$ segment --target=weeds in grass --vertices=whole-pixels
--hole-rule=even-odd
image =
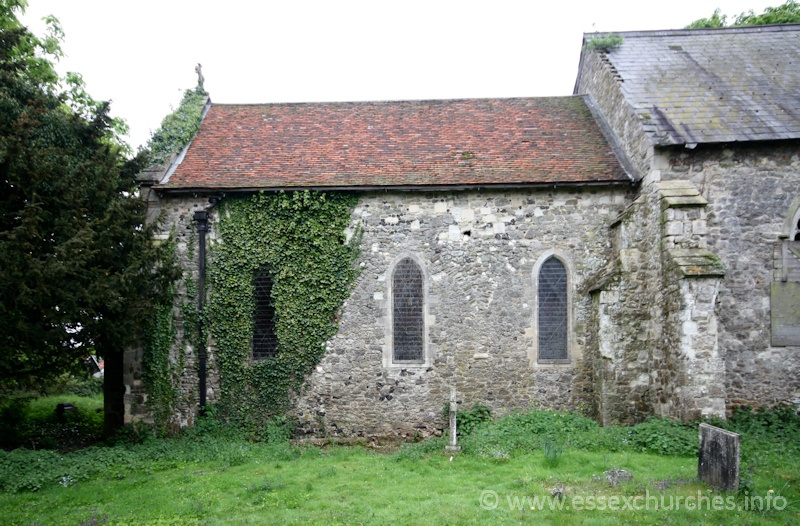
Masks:
[[[43,488],[56,485],[69,486],[76,483],[100,477],[112,479],[123,479],[134,474],[172,469],[181,465],[212,462],[221,467],[228,468],[243,465],[258,458],[279,461],[293,460],[307,454],[314,454],[314,449],[294,447],[287,441],[275,441],[265,444],[252,443],[226,429],[213,434],[200,435],[195,431],[174,439],[160,439],[151,434],[138,435],[136,443],[117,442],[112,445],[99,445],[66,454],[51,450],[38,450],[17,449],[10,451],[0,451],[0,491],[12,493],[23,491],[37,491]]]
[[[499,446],[496,446],[487,453],[485,453],[482,455],[496,462],[504,462],[510,460],[510,455],[508,450],[506,450]]]
[[[446,437],[424,440],[387,455],[357,447],[330,446],[323,448],[292,446],[280,430],[266,433],[268,442],[252,442],[219,423],[207,422],[177,438],[159,439],[141,430],[135,442],[101,446],[66,454],[50,451],[0,451],[0,493],[0,514],[14,524],[65,523],[103,524],[107,515],[112,524],[183,525],[227,523],[254,524],[267,519],[277,523],[505,524],[535,522],[565,524],[664,523],[664,512],[594,512],[554,514],[542,508],[508,509],[507,503],[523,497],[542,496],[562,502],[590,496],[627,497],[643,495],[645,491],[671,499],[697,495],[722,496],[694,480],[697,459],[662,453],[679,450],[685,436],[684,427],[658,421],[631,427],[602,428],[578,415],[563,415],[549,411],[529,411],[482,423],[463,439],[463,453],[452,460],[444,451]],[[727,422],[728,426],[754,430],[743,432],[742,452],[751,460],[752,485],[748,496],[785,497],[789,510],[709,513],[682,509],[669,516],[669,524],[728,523],[788,524],[798,514],[800,460],[787,451],[800,429],[798,419],[750,414]],[[499,508],[484,512],[476,507],[483,489],[499,493]],[[631,472],[635,479],[613,487],[605,476],[612,470]],[[735,495],[736,503],[744,505],[747,495]],[[84,500],[92,504],[76,508]]]
[[[276,491],[281,489],[285,487],[285,483],[281,477],[275,478],[267,478],[263,479],[261,483],[249,489],[249,493],[253,494],[268,493]]]
[[[234,468],[259,461],[277,471],[290,462],[314,456],[336,456],[347,462],[348,448],[320,448],[292,446],[288,439],[292,423],[281,419],[271,422],[266,431],[267,443],[252,443],[234,429],[216,420],[213,415],[199,419],[196,427],[173,439],[159,439],[142,427],[126,438],[66,454],[50,450],[35,451],[22,449],[0,452],[0,491],[8,493],[35,492],[48,487],[70,487],[92,479],[119,480],[189,465],[211,463],[219,469]],[[517,456],[540,452],[544,467],[551,469],[570,463],[574,457],[572,451],[600,452],[605,460],[602,466],[594,466],[599,472],[612,468],[608,455],[625,455],[625,469],[636,468],[630,456],[643,452],[670,455],[697,454],[697,437],[696,426],[656,419],[631,427],[601,427],[595,422],[580,415],[550,411],[533,410],[509,414],[477,425],[461,441],[464,456],[486,459],[500,466]],[[772,488],[763,488],[763,472],[785,467],[787,455],[796,455],[800,438],[800,418],[788,411],[758,413],[744,410],[736,413],[729,421],[716,422],[744,435],[741,489],[751,494],[768,489],[783,491],[782,486],[800,483],[798,476],[774,482]],[[440,437],[405,445],[388,459],[400,463],[411,461],[412,466],[443,456],[448,437]],[[313,484],[340,476],[339,470],[329,467],[318,470]],[[673,479],[663,478],[649,484],[663,490],[677,484]],[[280,478],[264,478],[259,489],[263,492],[274,486]]]
[[[398,453],[394,457],[397,461],[401,461],[409,459],[420,459],[433,454],[441,454],[448,442],[447,437],[442,437],[432,438],[418,442],[404,444]]]
[[[673,455],[691,455],[697,452],[697,437],[696,424],[686,424],[666,419],[655,419],[630,427],[601,427],[594,421],[575,413],[563,413],[547,410],[531,410],[507,414],[487,424],[483,424],[460,442],[466,451],[471,451],[484,456],[490,456],[492,450],[498,448],[508,451],[511,455],[543,450],[547,441],[560,445],[564,449],[568,448],[591,451],[634,451]]]
[[[318,472],[317,477],[320,478],[325,478],[334,476],[337,472],[337,471],[334,467],[330,467]]]
[[[544,461],[545,467],[554,468],[560,463],[561,457],[564,451],[563,446],[551,437],[547,437],[543,443]]]
[[[96,509],[92,514],[92,517],[84,521],[80,521],[78,526],[94,526],[103,525],[108,523],[108,516],[101,516],[103,517],[98,516]]]

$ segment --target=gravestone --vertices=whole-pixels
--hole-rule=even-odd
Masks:
[[[65,413],[70,412],[77,412],[77,408],[69,403],[58,403],[55,412],[58,422],[65,422]]]
[[[737,491],[739,487],[740,443],[740,436],[732,432],[706,424],[700,424],[700,441],[698,461],[698,478],[716,488],[731,491]]]
[[[448,452],[461,452],[461,447],[457,443],[457,421],[456,423],[457,406],[456,393],[455,388],[451,388],[451,392],[449,406],[449,419],[450,443],[444,448]]]

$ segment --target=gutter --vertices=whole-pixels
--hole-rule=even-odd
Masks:
[[[480,190],[533,189],[598,187],[615,186],[632,186],[639,182],[626,171],[625,174],[628,180],[569,182],[564,182],[477,184],[432,185],[372,185],[350,186],[313,186],[237,187],[189,187],[185,188],[175,187],[153,187],[162,195],[192,194],[197,195],[213,193],[217,194],[221,193],[232,194],[237,193],[274,192],[283,191],[287,192],[308,190],[312,191],[327,192],[335,191],[340,192],[356,192],[397,191],[410,192]]]
[[[206,268],[206,235],[208,231],[208,223],[209,213],[219,202],[221,198],[217,196],[210,196],[208,205],[202,210],[195,211],[193,220],[197,223],[197,229],[199,236],[198,267],[198,372],[199,403],[201,414],[205,411],[207,390],[207,338],[204,319]]]

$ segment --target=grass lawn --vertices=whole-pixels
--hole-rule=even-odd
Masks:
[[[625,452],[610,453],[566,450],[555,467],[548,467],[542,451],[516,455],[499,461],[468,454],[450,456],[423,446],[387,454],[356,447],[291,447],[239,442],[215,447],[240,449],[238,456],[223,452],[214,460],[153,461],[151,467],[111,473],[92,480],[60,483],[35,491],[0,495],[0,516],[3,524],[434,524],[729,524],[800,524],[796,466],[758,474],[752,492],[762,496],[782,494],[786,501],[785,510],[745,510],[744,496],[715,492],[695,480],[696,458]],[[612,488],[601,472],[611,469],[626,469],[635,479]],[[549,497],[555,488],[564,488],[563,511],[548,509],[555,501],[535,503],[533,497]],[[697,494],[708,497],[697,510]],[[654,509],[656,500],[659,507],[672,505],[672,510]],[[714,511],[714,497],[718,497],[720,510]],[[646,507],[644,496],[652,497]],[[575,510],[576,504],[588,509]]]
[[[103,525],[330,524],[665,524],[783,525],[800,524],[800,417],[790,411],[758,413],[743,412],[720,424],[742,435],[741,490],[737,493],[718,492],[697,481],[697,425],[655,419],[632,427],[602,427],[580,415],[532,410],[491,420],[480,412],[464,413],[465,435],[460,439],[465,451],[452,456],[444,452],[445,439],[433,439],[388,451],[363,447],[291,445],[277,430],[272,442],[251,443],[231,428],[209,419],[175,439],[158,439],[145,432],[138,440],[108,443],[69,452],[21,449],[0,452],[0,525]],[[612,487],[603,472],[626,469],[634,478]]]
[[[21,446],[35,449],[60,447],[73,448],[83,447],[97,441],[101,437],[103,428],[103,398],[101,394],[90,396],[83,396],[70,393],[44,396],[33,399],[9,400],[0,405],[0,447],[9,448]],[[58,404],[71,404],[75,409],[59,417],[55,411]]]

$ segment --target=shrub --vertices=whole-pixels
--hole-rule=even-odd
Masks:
[[[730,418],[726,420],[712,419],[710,423],[741,435],[742,458],[742,465],[748,464],[759,465],[779,465],[781,456],[774,454],[779,450],[781,454],[800,455],[800,417],[792,407],[780,407],[769,410],[765,409],[755,410],[749,407],[741,407],[734,410]]]
[[[734,410],[730,418],[726,421],[718,421],[714,424],[732,431],[753,436],[769,437],[773,439],[793,441],[800,440],[800,415],[791,407],[780,407],[769,410],[754,411],[751,407],[739,407]]]
[[[46,396],[70,394],[85,397],[91,397],[103,394],[103,377],[92,377],[87,370],[80,374],[75,374],[65,373],[53,379],[43,390],[42,394]]]
[[[284,416],[276,416],[267,421],[266,427],[267,442],[271,444],[282,443],[288,443],[292,436],[294,426],[294,422],[291,419]]]
[[[35,449],[73,449],[86,446],[101,439],[103,427],[102,397],[89,398],[72,395],[56,395],[33,399],[29,397],[18,397],[6,400],[0,407],[0,445],[5,449],[12,449],[18,447],[29,447]],[[60,416],[56,414],[55,409],[59,403],[69,403],[75,407],[75,411],[68,411]]]
[[[502,450],[510,453],[519,452],[527,452],[543,449],[544,442],[549,438],[571,446],[585,447],[596,442],[596,436],[601,430],[597,423],[581,415],[573,413],[560,413],[555,411],[535,409],[510,413],[477,428],[461,442],[464,448],[482,455],[491,455],[492,451]]]
[[[590,38],[584,46],[583,51],[590,51],[595,50],[606,51],[618,47],[623,43],[623,37],[609,33],[605,35]]]
[[[615,426],[603,428],[596,422],[576,413],[563,413],[547,410],[531,410],[508,414],[478,428],[461,442],[465,449],[483,456],[490,456],[492,451],[527,452],[542,450],[550,461],[555,463],[566,448],[615,451],[629,449],[668,455],[693,455],[697,453],[698,437],[696,423],[689,424],[667,419],[652,419],[632,427],[619,427]]]
[[[98,396],[103,394],[103,377],[90,377],[78,380],[66,390],[67,393],[83,397],[91,397]]]
[[[685,423],[674,420],[662,418],[652,418],[644,422],[631,427],[627,431],[627,437],[628,445],[634,449],[644,452],[649,452],[667,455],[697,455],[699,443],[697,423]]]
[[[471,410],[457,410],[457,432],[458,436],[463,436],[471,434],[474,429],[484,423],[491,421],[491,409],[485,405],[478,403],[474,403]],[[443,415],[446,421],[449,421],[450,411],[450,404],[446,403],[443,410]]]
[[[28,406],[31,400],[31,397],[13,397],[5,400],[0,404],[0,447],[4,449],[12,449],[19,446],[24,440],[22,431]]]

